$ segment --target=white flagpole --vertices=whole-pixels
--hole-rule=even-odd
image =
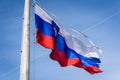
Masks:
[[[20,80],[29,80],[29,63],[30,49],[30,0],[25,0],[24,10],[23,25],[22,41],[22,47],[21,54],[21,58],[20,73]]]

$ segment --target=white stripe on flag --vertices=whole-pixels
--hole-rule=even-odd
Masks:
[[[35,14],[36,14],[42,18],[44,20],[49,23],[53,22],[52,21],[52,18],[41,8],[36,4],[34,6]]]

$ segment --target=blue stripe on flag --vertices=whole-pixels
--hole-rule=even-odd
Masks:
[[[39,16],[36,14],[35,15],[35,21],[37,29],[39,29],[40,32],[45,35],[55,37],[55,33],[53,27],[54,25],[51,24],[45,21]]]

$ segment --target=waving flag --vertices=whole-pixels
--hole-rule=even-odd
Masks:
[[[101,62],[99,58],[99,57],[96,52],[93,51],[92,47],[89,47],[87,46],[79,40],[73,36],[71,35],[63,29],[61,27],[60,30],[57,36],[56,37],[55,49],[52,51],[51,55],[50,55],[52,59],[57,61],[59,62],[61,66],[67,66],[72,65],[77,67],[84,68],[84,69],[92,74],[100,72],[102,72],[99,68],[98,70],[99,66],[100,61]]]
[[[99,68],[99,65],[101,62],[98,55],[97,54],[94,50],[93,47],[90,47],[86,45],[81,41],[74,36],[69,33],[60,26],[56,24],[48,14],[36,4],[34,5],[35,11],[35,19],[36,25],[37,35],[36,39],[37,43],[41,44],[43,47],[52,49],[52,51],[50,55],[51,59],[55,60],[59,62],[61,66],[68,66],[72,65],[77,67],[82,68],[92,74],[102,72]]]

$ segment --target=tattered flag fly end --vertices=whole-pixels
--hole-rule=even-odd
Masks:
[[[77,67],[82,68],[92,74],[102,72],[99,68],[99,64],[101,63],[100,59],[98,55],[93,48],[93,46],[89,47],[86,45],[80,40],[73,36],[60,26],[56,24],[48,14],[36,4],[34,5],[35,13],[35,19],[37,35],[36,39],[37,43],[38,43],[44,47],[47,48],[52,49],[52,51],[50,55],[51,59],[55,60],[55,61],[59,62],[60,65],[64,67],[66,66],[70,66],[71,65]]]

